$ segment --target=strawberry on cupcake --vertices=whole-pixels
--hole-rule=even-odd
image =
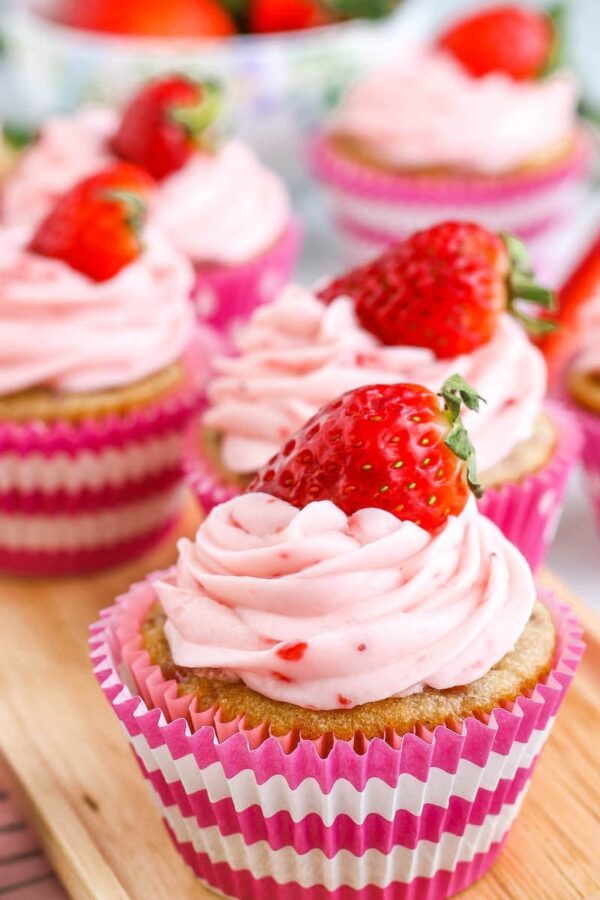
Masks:
[[[178,513],[182,498],[181,450],[184,430],[198,407],[200,387],[187,359],[194,323],[187,297],[194,275],[188,262],[161,234],[145,226],[147,205],[154,186],[149,174],[130,163],[117,163],[77,183],[57,201],[34,231],[20,224],[0,229],[0,359],[0,571],[26,575],[75,573],[111,565],[140,554],[168,530]]]
[[[578,87],[571,72],[554,69],[560,36],[547,13],[515,4],[479,11],[451,26],[429,45],[409,49],[350,88],[312,148],[312,167],[330,198],[333,214],[351,259],[359,263],[412,231],[449,218],[471,218],[495,230],[508,230],[528,240],[538,266],[552,267],[550,240],[576,209],[590,171],[591,143],[577,119]]]
[[[545,406],[546,368],[542,355],[529,340],[522,324],[536,331],[547,329],[546,321],[526,309],[552,305],[552,295],[534,283],[523,245],[514,238],[501,237],[475,224],[450,222],[416,233],[369,264],[342,275],[313,295],[296,287],[288,288],[275,302],[258,310],[237,337],[238,357],[216,361],[216,376],[207,384],[208,406],[197,432],[190,437],[187,464],[193,486],[206,509],[242,490],[278,447],[321,405],[339,392],[370,383],[415,381],[437,390],[454,371],[466,378],[488,400],[477,417],[467,416],[487,493],[482,507],[521,548],[534,568],[545,554],[560,509],[566,481],[577,451],[577,430],[561,410]]]
[[[177,566],[130,588],[93,628],[92,657],[98,679],[122,724],[157,800],[175,846],[200,879],[221,894],[246,900],[268,893],[274,898],[383,897],[452,896],[478,879],[495,858],[516,816],[536,758],[583,648],[567,606],[537,588],[524,557],[478,509],[468,489],[477,485],[474,453],[459,414],[463,403],[475,412],[482,399],[456,374],[442,386],[441,398],[419,384],[372,384],[334,398],[301,426],[258,473],[248,492],[212,509],[193,540],[181,540]]]
[[[104,108],[85,108],[72,116],[52,119],[45,125],[37,142],[28,150],[5,186],[2,208],[5,223],[38,223],[52,202],[79,179],[116,160],[134,163],[149,173],[156,181],[149,218],[192,263],[197,275],[191,292],[199,317],[220,328],[229,328],[235,321],[245,318],[256,305],[266,300],[284,284],[293,267],[299,248],[299,229],[292,216],[287,191],[279,177],[262,166],[249,147],[236,139],[219,141],[219,119],[224,101],[219,90],[213,83],[198,83],[180,75],[165,75],[146,84],[129,100],[120,113]]]

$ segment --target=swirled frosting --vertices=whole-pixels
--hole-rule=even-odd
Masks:
[[[348,517],[330,501],[312,503],[301,510],[267,494],[245,494],[214,509],[197,532],[196,541],[180,540],[177,573],[172,583],[156,583],[156,591],[167,615],[166,634],[176,665],[235,675],[249,687],[270,698],[316,709],[348,708],[371,701],[418,692],[427,686],[440,690],[470,683],[483,675],[514,646],[530,616],[535,599],[534,583],[527,563],[491,521],[479,515],[472,497],[459,517],[451,517],[442,531],[434,536],[411,522],[402,522],[386,511],[369,508]]]
[[[2,199],[2,219],[7,224],[37,224],[57,198],[79,180],[109,165],[114,160],[107,146],[107,141],[116,128],[117,118],[113,111],[99,107],[82,108],[76,115],[51,117],[43,128],[37,141],[25,151],[18,165],[5,184]]]
[[[38,386],[46,386],[69,392],[82,392],[122,386],[141,379],[172,363],[181,356],[191,337],[192,319],[188,298],[193,276],[190,264],[161,235],[148,231],[145,235],[145,247],[141,256],[110,280],[98,284],[59,260],[31,254],[26,248],[30,231],[25,225],[2,229],[2,250],[0,264],[0,394],[7,394]]]
[[[242,264],[249,261],[270,247],[283,234],[290,217],[289,199],[284,185],[279,176],[265,168],[250,149],[235,139],[214,154],[196,153],[186,165],[163,182],[157,194],[154,210],[154,221],[168,236],[179,249],[195,262],[214,262],[230,265]]]
[[[440,51],[422,49],[400,54],[394,63],[376,71],[350,89],[330,125],[331,133],[355,139],[372,158],[387,166],[402,169],[447,167],[485,174],[502,174],[515,169],[566,144],[572,137],[576,119],[577,86],[570,73],[562,72],[541,81],[517,82],[500,72],[474,79],[452,56]]]
[[[207,387],[211,406],[205,415],[204,423],[222,434],[221,454],[224,465],[235,473],[250,473],[262,466],[297,429],[325,403],[344,392],[369,383],[415,382],[436,390],[457,371],[487,400],[478,414],[466,413],[465,420],[476,449],[480,471],[487,471],[507,456],[516,445],[531,436],[546,393],[546,368],[541,353],[532,346],[520,326],[507,314],[502,316],[494,339],[467,356],[438,360],[428,348],[385,346],[358,324],[351,300],[341,297],[327,307],[306,290],[293,286],[286,289],[274,303],[259,308],[238,338],[239,357],[216,360],[215,367],[218,374]]]

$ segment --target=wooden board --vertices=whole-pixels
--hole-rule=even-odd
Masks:
[[[17,782],[48,857],[72,896],[89,900],[200,900],[214,896],[200,886],[174,851],[119,726],[92,676],[87,653],[87,630],[99,611],[136,578],[175,559],[174,537],[142,561],[95,577],[35,582],[0,580],[0,744]],[[507,845],[494,869],[464,896],[472,900],[563,900],[600,898],[600,774],[597,749],[600,736],[600,618],[560,586],[558,590],[572,602],[585,628],[588,648]],[[199,518],[191,506],[186,512],[178,533],[192,533]]]

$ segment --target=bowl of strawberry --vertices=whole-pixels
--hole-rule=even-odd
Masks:
[[[14,107],[8,113],[33,125],[49,113],[89,101],[118,102],[152,74],[176,70],[196,79],[215,79],[227,86],[231,99],[232,117],[237,133],[254,144],[268,162],[290,167],[290,149],[306,129],[319,123],[351,79],[365,71],[386,46],[396,45],[411,26],[398,0],[237,0],[129,0],[125,3],[114,0],[31,0],[17,5],[5,23],[9,59],[15,76]]]

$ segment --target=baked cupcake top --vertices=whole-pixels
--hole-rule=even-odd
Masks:
[[[167,616],[165,631],[175,664],[215,678],[238,679],[264,696],[311,709],[339,709],[434,688],[442,690],[475,681],[513,648],[532,612],[536,596],[531,571],[517,549],[507,541],[493,523],[480,515],[466,487],[465,466],[450,449],[449,425],[431,393],[416,385],[375,386],[351,391],[325,407],[303,427],[258,476],[251,492],[213,509],[192,541],[181,540],[176,575],[154,586]],[[478,403],[462,380],[452,379],[454,389],[445,384],[444,395],[454,408],[452,433],[456,435],[458,410],[464,398],[474,409]],[[463,446],[463,459],[471,458],[471,451]]]
[[[128,218],[132,211],[122,208],[120,200],[110,199],[110,193],[127,195],[127,202],[136,202],[133,166],[116,167],[82,182],[65,195],[34,234],[26,225],[2,228],[2,253],[0,257],[0,394],[10,394],[41,386],[68,392],[86,392],[127,385],[156,372],[180,358],[191,338],[192,320],[188,299],[193,276],[189,262],[158,233],[151,230],[138,237],[129,230]]]
[[[473,78],[459,62],[442,50],[421,49],[400,54],[394,63],[375,71],[348,91],[328,126],[330,135],[351,140],[374,163],[397,170],[450,169],[486,175],[498,175],[516,170],[550,154],[564,152],[572,142],[576,122],[577,88],[574,77],[565,71],[542,81],[516,82],[502,73],[493,73],[481,78]]]
[[[240,356],[216,361],[217,374],[207,387],[211,405],[204,417],[204,425],[222,434],[221,449],[222,462],[232,473],[251,474],[321,405],[339,393],[364,384],[415,381],[437,391],[448,376],[457,371],[477,389],[487,401],[477,417],[468,412],[465,419],[477,451],[480,470],[485,473],[506,457],[519,443],[531,437],[546,394],[546,367],[541,354],[530,342],[521,326],[506,312],[505,281],[509,266],[495,237],[476,226],[446,226],[420,233],[426,258],[446,262],[444,242],[463,232],[487,243],[491,253],[481,258],[469,236],[446,267],[447,283],[434,299],[439,305],[457,289],[453,268],[458,265],[460,279],[464,274],[468,281],[462,284],[462,297],[479,276],[484,290],[483,310],[497,306],[498,315],[481,341],[470,330],[468,318],[455,311],[458,328],[466,340],[443,356],[432,338],[429,346],[408,345],[409,336],[393,336],[385,324],[378,336],[359,322],[360,298],[366,298],[377,275],[378,262],[335,280],[322,294],[328,305],[299,287],[288,287],[274,303],[258,308],[236,339]],[[421,335],[431,311],[415,309],[414,319]],[[398,262],[399,272],[411,273],[418,249],[412,262],[405,260]],[[373,301],[384,310],[385,298],[376,295]],[[490,259],[497,259],[500,269],[490,268]],[[399,285],[399,279],[390,275],[388,283]],[[390,321],[398,321],[395,311],[390,308]],[[387,343],[382,339],[385,330],[391,336]],[[399,291],[398,302],[404,302]]]
[[[169,76],[150,82],[133,97],[122,113],[96,107],[85,108],[71,116],[49,119],[37,141],[26,153],[5,186],[2,207],[4,222],[37,224],[57,197],[79,180],[121,157],[148,170],[158,181],[152,202],[151,219],[154,226],[166,232],[173,244],[197,263],[239,264],[249,261],[270,247],[282,235],[290,217],[290,201],[283,181],[260,163],[248,146],[234,139],[217,146],[212,131],[219,108],[212,85],[202,99],[202,87],[178,76]]]

